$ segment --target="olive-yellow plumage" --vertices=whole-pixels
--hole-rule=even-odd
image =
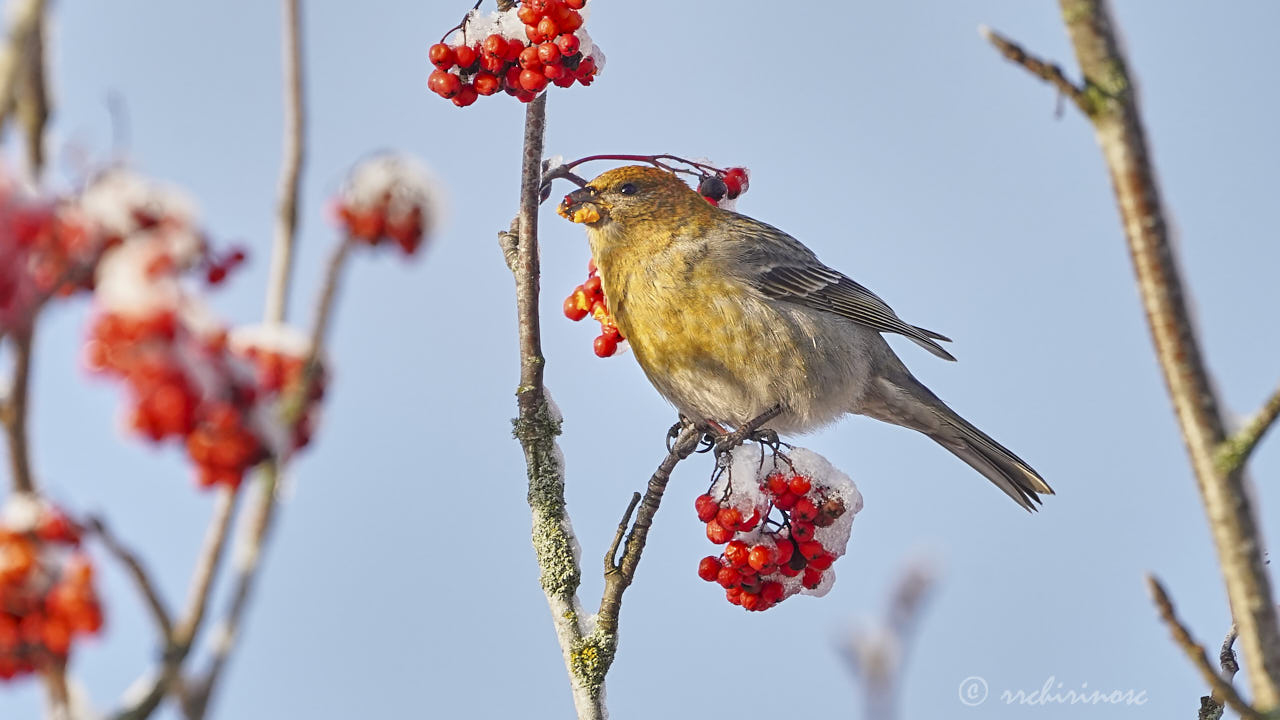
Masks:
[[[906,323],[870,291],[822,263],[800,242],[772,226],[709,204],[673,173],[653,167],[629,166],[608,171],[565,198],[560,214],[584,223],[610,311],[649,380],[686,418],[737,426],[777,406],[783,411],[767,425],[782,433],[811,431],[852,412],[922,431],[982,473],[1026,509],[1042,494],[1054,492],[1030,466],[959,416],[913,377],[883,339],[881,332],[901,333],[942,358],[955,359],[938,344],[943,336]]]

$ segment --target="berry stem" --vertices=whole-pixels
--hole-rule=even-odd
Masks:
[[[7,438],[13,487],[14,493],[34,493],[36,489],[30,470],[29,452],[26,423],[35,320],[34,316],[27,328],[14,332],[11,338],[14,346],[14,369],[8,396],[0,407],[0,415]]]

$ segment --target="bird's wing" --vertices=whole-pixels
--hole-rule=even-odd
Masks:
[[[890,332],[904,335],[942,359],[954,361],[954,357],[935,341],[951,341],[943,335],[906,323],[882,300],[868,289],[839,272],[822,264],[812,252],[797,240],[777,229],[741,215],[738,222],[745,221],[740,237],[749,238],[739,250],[739,268],[748,284],[767,297],[833,313],[880,332]]]

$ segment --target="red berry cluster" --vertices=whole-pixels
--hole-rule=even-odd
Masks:
[[[75,636],[98,633],[103,623],[101,607],[93,587],[93,570],[87,557],[77,552],[81,531],[65,514],[51,505],[22,496],[14,496],[6,509],[6,516],[17,514],[8,512],[16,502],[28,506],[21,514],[28,516],[18,523],[7,518],[0,526],[0,680],[6,680],[65,663]]]
[[[86,356],[91,369],[122,378],[129,386],[132,399],[131,428],[154,443],[171,437],[182,442],[196,466],[199,485],[238,486],[246,471],[274,452],[291,452],[309,443],[315,408],[323,396],[323,378],[316,378],[288,448],[272,447],[279,400],[301,380],[304,356],[242,343],[229,343],[225,331],[201,335],[174,312],[137,317],[113,313],[101,314],[92,327]]]
[[[566,317],[577,322],[589,315],[601,324],[601,334],[593,341],[593,349],[598,358],[610,357],[616,353],[620,342],[624,340],[607,306],[597,268],[593,259],[588,262],[588,279],[576,288],[564,301],[563,310]]]
[[[429,49],[429,59],[436,69],[429,75],[428,88],[461,108],[473,104],[479,96],[505,92],[523,102],[530,102],[550,84],[567,88],[576,83],[590,85],[600,70],[594,46],[582,28],[583,19],[580,13],[587,0],[523,0],[519,6],[496,17],[481,19],[474,10],[464,23],[458,44],[437,43]],[[511,13],[523,24],[523,38],[508,31],[514,26],[503,16]],[[470,44],[465,40],[468,35],[483,39]],[[487,23],[494,32],[484,33],[481,27]]]
[[[422,244],[433,220],[432,200],[434,189],[424,170],[414,159],[394,155],[379,155],[358,164],[353,170],[347,184],[336,203],[337,220],[350,238],[373,247],[387,240],[395,242],[406,255],[413,255]]]
[[[721,174],[703,176],[698,187],[698,193],[711,204],[728,208],[740,195],[746,192],[749,186],[749,175],[746,168],[738,167],[730,167]]]
[[[759,482],[760,493],[750,501],[763,504],[750,507],[750,515],[744,516],[740,498],[729,492],[719,499],[712,492],[698,497],[694,505],[699,519],[706,524],[706,535],[711,542],[726,546],[720,556],[707,556],[699,562],[698,573],[703,580],[719,583],[725,590],[728,601],[750,611],[764,611],[802,590],[817,590],[823,583],[843,547],[828,547],[815,537],[817,529],[832,526],[847,511],[841,497],[804,474],[789,470],[772,472]]]
[[[45,299],[54,296],[67,296],[81,290],[91,290],[93,283],[93,267],[102,248],[101,238],[71,204],[27,197],[11,184],[0,170],[0,332],[25,326],[38,305]]]

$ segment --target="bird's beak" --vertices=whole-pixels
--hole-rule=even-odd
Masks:
[[[558,214],[573,222],[591,224],[599,221],[602,217],[602,206],[598,198],[598,191],[589,185],[567,194],[557,208]]]

